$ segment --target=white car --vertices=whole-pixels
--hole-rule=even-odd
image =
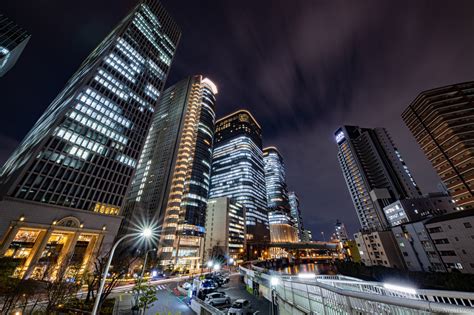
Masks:
[[[230,304],[231,298],[222,292],[215,292],[207,295],[204,302],[212,306],[219,305]]]
[[[181,287],[186,290],[189,290],[192,286],[192,284],[188,282],[186,282],[182,284]]]
[[[229,315],[244,315],[251,314],[253,313],[251,304],[248,300],[242,299],[237,299],[232,305],[228,312]]]

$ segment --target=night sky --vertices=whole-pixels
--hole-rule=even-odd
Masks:
[[[285,159],[288,186],[299,194],[305,226],[311,229],[315,238],[321,238],[320,232],[332,233],[334,220],[341,219],[353,233],[360,227],[336,157],[337,148],[332,134],[341,124],[354,124],[366,127],[384,127],[388,129],[424,193],[435,191],[439,180],[399,116],[420,91],[444,85],[474,79],[474,36],[474,1],[288,1],[202,1],[162,0],[182,29],[183,35],[168,81],[168,86],[190,74],[204,74],[214,81],[219,89],[217,111],[219,117],[240,108],[249,108],[263,127],[264,145],[277,145]],[[1,0],[0,11],[28,30],[32,37],[17,65],[0,80],[0,161],[4,161],[21,140],[85,58],[136,2],[131,0],[88,0],[76,1],[54,0]]]

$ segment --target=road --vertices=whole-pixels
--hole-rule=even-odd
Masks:
[[[238,299],[246,299],[251,303],[253,312],[259,311],[258,315],[267,315],[271,314],[271,303],[263,297],[257,297],[247,291],[245,285],[241,280],[240,275],[235,274],[230,277],[230,283],[217,291],[222,291],[226,293],[231,298],[232,302]],[[223,308],[224,312],[229,308]]]
[[[170,311],[171,314],[190,315],[195,314],[183,300],[183,297],[179,297],[174,294],[173,289],[177,287],[178,282],[174,279],[170,280],[163,282],[161,279],[159,284],[155,283],[152,284],[156,284],[158,289],[157,294],[158,301],[155,302],[151,308],[146,311],[146,315],[168,314]],[[244,284],[242,283],[238,274],[233,274],[230,278],[230,282],[217,290],[223,292],[224,292],[231,298],[232,302],[238,299],[245,299],[251,302],[254,312],[259,310],[259,315],[271,315],[270,302],[262,297],[257,297],[247,292]],[[118,305],[119,314],[123,315],[132,313],[130,311],[132,304],[132,295],[126,292],[119,293],[116,293]],[[227,313],[228,306],[219,308],[223,311]]]
[[[145,315],[170,314],[191,315],[195,314],[184,301],[173,293],[173,289],[176,287],[176,283],[165,284],[157,285],[157,296],[158,300],[146,311]],[[117,308],[117,313],[120,315],[131,314],[131,308],[133,304],[133,295],[127,292],[117,294],[117,298],[116,303],[118,303]]]

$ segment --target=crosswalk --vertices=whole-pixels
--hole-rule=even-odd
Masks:
[[[167,290],[168,288],[168,286],[166,285],[158,285],[156,286],[157,290]]]
[[[157,291],[166,290],[168,290],[168,285],[156,285],[156,287]],[[129,290],[127,290],[122,293],[126,293],[130,294],[133,293],[133,290],[131,289]]]

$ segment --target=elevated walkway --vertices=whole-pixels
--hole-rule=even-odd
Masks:
[[[414,289],[376,282],[365,281],[350,277],[335,275],[316,275],[306,274],[299,276],[284,276],[276,274],[270,274],[263,269],[255,266],[240,267],[241,272],[247,285],[254,289],[258,287],[259,292],[278,307],[279,314],[283,315],[298,314],[474,314],[474,293],[451,291]]]

